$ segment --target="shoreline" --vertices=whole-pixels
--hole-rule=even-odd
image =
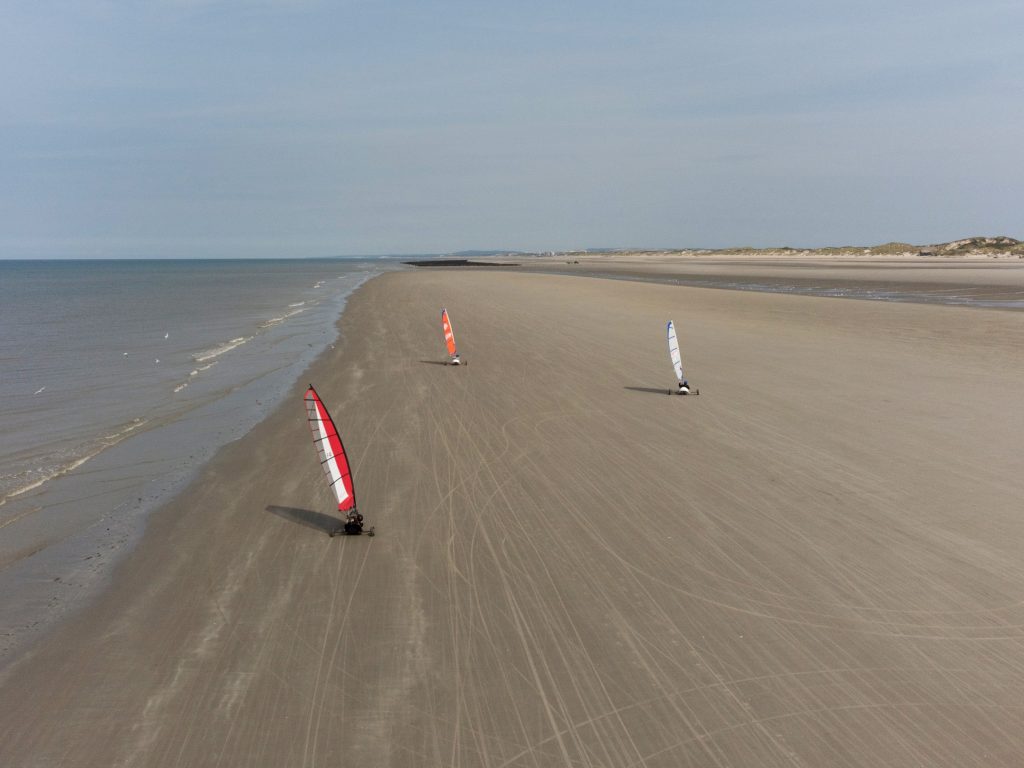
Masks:
[[[1024,489],[1012,470],[1020,416],[1003,408],[1018,401],[1022,363],[1009,354],[1024,338],[1017,314],[921,305],[881,304],[512,273],[430,271],[379,275],[352,293],[338,322],[340,343],[318,357],[262,422],[218,452],[196,481],[151,517],[145,534],[101,597],[0,674],[0,758],[69,759],[69,764],[162,764],[214,754],[225,765],[313,765],[343,758],[369,765],[435,765],[440,754],[457,761],[514,765],[559,761],[559,740],[572,759],[626,764],[643,753],[651,766],[716,759],[723,764],[780,764],[788,752],[812,764],[851,765],[887,749],[893,765],[918,764],[936,744],[962,765],[987,765],[984,750],[1019,757],[1024,746],[1009,730],[1024,674],[1016,665],[1023,528],[1013,502]],[[330,539],[310,521],[330,506],[299,403],[308,379],[316,385],[343,434],[373,539]],[[672,382],[662,335],[666,315],[679,324],[684,365],[701,398],[653,397]],[[955,711],[973,749],[933,718],[876,719],[872,713],[899,707],[906,690],[929,712]],[[468,368],[445,367],[435,314],[447,304]],[[964,372],[970,368],[972,397],[948,409],[948,395]],[[825,728],[847,753],[842,761],[814,736]]]
[[[27,650],[100,598],[109,587],[118,567],[141,541],[151,517],[197,481],[206,465],[224,445],[236,441],[270,415],[267,406],[279,399],[282,380],[290,388],[318,357],[335,345],[343,313],[352,288],[325,300],[336,307],[322,329],[316,325],[294,337],[304,347],[289,364],[262,371],[257,377],[241,379],[214,396],[135,425],[120,439],[111,441],[53,475],[7,496],[1,528],[5,528],[0,589],[5,595],[0,638],[0,672],[15,664]],[[304,364],[306,345],[313,354],[315,343],[324,347]],[[288,330],[279,320],[260,327],[260,333],[273,325]],[[365,279],[358,274],[350,276],[358,288]],[[292,378],[287,372],[298,367]]]

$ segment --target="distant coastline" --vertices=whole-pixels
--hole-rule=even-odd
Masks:
[[[915,246],[903,243],[890,243],[869,248],[842,247],[804,251],[792,248],[658,251],[611,250],[546,253],[512,260],[508,255],[486,258],[491,265],[532,272],[724,289],[878,301],[940,304],[949,306],[1024,311],[1024,243],[1011,238],[971,238],[933,246]],[[432,264],[465,267],[469,261],[452,259]]]
[[[685,248],[590,248],[531,252],[521,251],[465,251],[442,255],[431,259],[407,260],[402,263],[418,266],[484,266],[491,262],[513,267],[504,259],[613,259],[623,257],[638,258],[705,257],[831,258],[881,257],[894,258],[1024,258],[1024,241],[1008,236],[975,236],[942,243],[918,245],[899,241],[870,246],[845,245],[841,246],[803,247],[781,246],[773,247]],[[473,261],[486,258],[488,262]]]

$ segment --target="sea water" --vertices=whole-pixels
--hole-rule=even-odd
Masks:
[[[219,447],[243,435],[274,407],[314,357],[336,341],[336,323],[348,295],[371,275],[399,266],[395,261],[358,259],[288,260],[0,261],[0,655],[53,618],[108,574],[108,564],[138,536],[144,515],[181,488]]]

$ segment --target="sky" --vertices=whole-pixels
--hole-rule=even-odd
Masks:
[[[979,234],[1024,237],[1024,61],[1020,53],[1023,0],[777,0],[516,0],[357,1],[274,0],[7,0],[0,14],[0,258],[297,257],[455,252],[468,249],[553,250],[612,248],[868,245],[897,240],[926,245]]]

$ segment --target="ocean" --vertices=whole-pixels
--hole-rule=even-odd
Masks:
[[[183,487],[219,447],[243,435],[264,417],[318,354],[336,341],[336,323],[350,293],[371,276],[400,265],[384,259],[278,260],[0,261],[0,657],[74,605],[109,575],[110,565],[139,536],[146,514]]]

